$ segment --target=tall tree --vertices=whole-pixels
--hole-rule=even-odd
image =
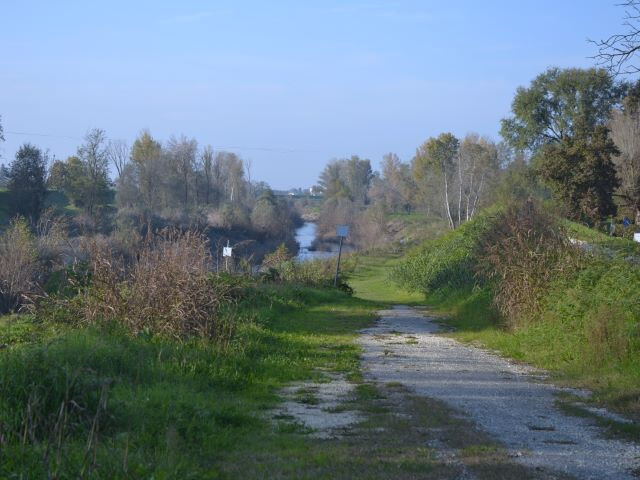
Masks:
[[[450,189],[456,170],[456,160],[458,155],[459,145],[459,141],[452,133],[442,133],[437,137],[433,137],[429,139],[418,148],[412,162],[412,168],[414,176],[417,182],[427,182],[430,176],[435,175],[442,180],[443,194],[442,199],[450,228],[454,229],[457,225],[454,219],[454,215],[450,200]]]
[[[39,217],[43,207],[46,193],[46,169],[47,159],[40,149],[28,143],[24,143],[20,148],[16,154],[15,159],[9,166],[8,180],[8,188],[11,192],[15,205],[15,210],[19,213],[25,216],[35,218]]]
[[[565,69],[552,68],[534,78],[529,88],[518,88],[512,104],[513,116],[502,120],[501,135],[514,149],[524,149],[534,152],[542,145],[550,143],[558,143],[575,135],[578,128],[584,131],[591,131],[598,125],[604,125],[608,120],[611,109],[620,102],[623,89],[614,83],[612,78],[605,69],[579,69],[575,68]]]
[[[161,197],[160,189],[162,182],[162,148],[161,144],[152,137],[149,131],[144,130],[135,141],[132,147],[131,154],[131,159],[136,169],[136,177],[139,183],[138,187],[144,203],[143,208],[151,211],[155,211],[160,207]]]
[[[620,153],[613,158],[620,182],[619,188],[615,191],[622,206],[632,210],[635,216],[635,223],[640,225],[640,98],[638,94],[640,89],[640,81],[633,88],[625,100],[623,109],[613,111],[610,125],[612,138]]]
[[[107,147],[107,157],[111,164],[115,167],[118,177],[122,175],[124,170],[130,161],[130,148],[125,140],[119,140],[110,140]]]
[[[549,183],[557,197],[563,201],[569,217],[576,220],[585,221],[593,225],[600,225],[605,218],[616,213],[616,206],[613,200],[613,193],[619,185],[612,157],[620,153],[608,134],[608,129],[603,126],[597,126],[591,135],[580,133],[561,142],[545,145],[538,159],[539,163],[538,169],[544,179]]]
[[[179,139],[175,137],[171,137],[167,146],[168,155],[171,163],[180,180],[182,192],[182,201],[184,206],[189,205],[189,196],[190,186],[193,182],[197,148],[197,141],[194,139],[189,139],[182,135]]]
[[[84,195],[85,201],[85,207],[90,214],[94,213],[95,207],[107,203],[109,195],[109,190],[110,184],[108,176],[108,157],[106,145],[106,137],[105,132],[101,129],[96,128],[89,131],[85,137],[85,143],[78,148],[78,157],[82,163],[86,177],[86,181],[85,185],[86,191]]]
[[[205,186],[204,190],[205,204],[207,205],[210,203],[212,187],[213,177],[214,155],[213,148],[209,145],[203,149],[200,159],[203,174]]]

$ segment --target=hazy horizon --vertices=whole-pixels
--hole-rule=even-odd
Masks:
[[[96,4],[76,2],[19,2],[4,4],[0,27],[4,49],[0,74],[0,113],[7,141],[0,143],[0,163],[9,163],[22,142],[32,142],[62,160],[75,152],[85,133],[93,127],[103,128],[109,137],[132,142],[143,128],[164,142],[173,134],[194,137],[202,145],[235,152],[252,161],[252,176],[278,189],[312,186],[328,159],[356,155],[369,158],[376,167],[385,152],[396,152],[406,162],[425,138],[446,130],[460,136],[471,131],[498,138],[499,119],[507,115],[514,92],[548,67],[589,67],[596,49],[586,39],[599,39],[619,29],[623,11],[612,1],[589,0],[573,6],[565,2],[461,2],[448,6],[423,2],[325,2],[313,5],[284,1],[277,4],[185,1],[179,4],[150,2]]]

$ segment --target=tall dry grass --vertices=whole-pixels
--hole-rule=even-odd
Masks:
[[[480,238],[476,274],[492,287],[494,303],[503,316],[508,327],[514,327],[526,316],[530,317],[540,311],[542,297],[549,284],[560,276],[575,271],[580,261],[581,252],[571,245],[562,227],[552,215],[548,214],[532,201],[528,200],[522,204],[511,206],[497,216],[491,228]]]
[[[228,323],[221,318],[220,309],[231,297],[230,287],[211,274],[212,260],[207,238],[198,232],[169,229],[147,238],[139,248],[132,264],[127,264],[122,257],[115,253],[108,243],[98,242],[89,245],[88,275],[79,279],[69,278],[74,282],[78,293],[74,297],[53,299],[57,310],[71,313],[65,316],[73,322],[91,324],[107,321],[117,322],[134,334],[145,332],[176,338],[195,336],[210,338],[226,337],[230,334]]]

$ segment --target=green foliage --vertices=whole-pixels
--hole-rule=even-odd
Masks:
[[[613,193],[619,184],[612,158],[618,151],[613,142],[608,136],[608,129],[598,125],[589,136],[579,134],[573,137],[564,138],[561,142],[547,145],[541,149],[540,154],[537,158],[537,168],[543,179],[550,184],[555,194],[563,203],[569,218],[588,221],[592,225],[598,225],[607,217],[616,214],[617,209],[613,199]]]
[[[519,87],[512,103],[513,117],[502,120],[501,134],[510,145],[517,149],[526,149],[534,151],[539,147],[550,142],[557,142],[572,137],[581,131],[591,131],[598,125],[603,125],[608,121],[611,109],[621,100],[622,89],[614,83],[613,79],[604,69],[579,69],[575,68],[565,69],[551,68],[532,80],[529,88]]]
[[[23,332],[15,342],[5,335],[0,340],[11,343],[0,358],[0,416],[3,426],[3,447],[0,453],[0,477],[47,478],[151,478],[220,478],[225,461],[247,442],[270,444],[300,437],[284,432],[275,432],[263,414],[278,401],[277,390],[287,382],[311,378],[316,368],[328,367],[347,373],[353,373],[358,363],[358,350],[352,343],[355,330],[366,326],[372,317],[368,306],[337,291],[312,289],[286,285],[252,285],[230,313],[240,319],[233,342],[226,346],[204,341],[179,342],[141,334],[133,337],[115,328],[86,328],[42,333],[35,344],[23,344],[30,336]],[[27,328],[38,329],[40,324],[23,321]],[[25,425],[28,433],[24,442],[22,435]]]
[[[23,216],[37,218],[40,214],[43,208],[46,191],[45,180],[47,159],[40,149],[27,143],[22,145],[16,154],[15,159],[9,166],[8,182],[7,186],[12,195],[12,199],[14,203],[14,211]]]
[[[481,237],[492,227],[493,217],[498,209],[492,209],[484,212],[455,230],[448,233],[441,237],[426,242],[409,253],[404,260],[394,267],[391,273],[391,278],[412,291],[417,291],[431,294],[445,291],[472,287],[475,283],[476,253]]]

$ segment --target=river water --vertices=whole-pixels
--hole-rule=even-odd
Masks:
[[[312,244],[316,237],[316,231],[317,227],[315,223],[311,222],[306,222],[304,225],[296,230],[295,238],[300,247],[299,252],[296,258],[297,260],[302,261],[314,259],[318,259],[329,258],[336,255],[338,252],[316,251],[310,251]]]

